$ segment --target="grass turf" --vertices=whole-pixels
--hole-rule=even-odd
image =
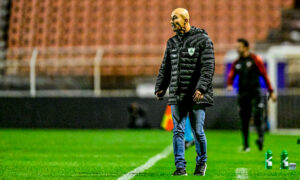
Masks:
[[[63,179],[67,178],[78,179],[115,179],[143,164],[150,158],[159,153],[166,147],[172,143],[172,133],[160,130],[42,130],[0,129],[0,179],[30,179],[34,178],[39,179]],[[241,152],[241,139],[240,132],[236,131],[206,131],[208,143],[208,167],[205,179],[236,179],[235,169],[240,168],[248,168],[248,179],[300,179],[300,174],[299,167],[295,170],[280,170],[280,154],[283,149],[287,150],[289,154],[289,162],[294,162],[300,165],[300,146],[297,142],[297,136],[290,136],[266,134],[266,139],[264,151],[258,151],[254,143],[256,136],[253,132],[250,137],[251,145],[251,151],[247,153]],[[152,167],[144,172],[136,175],[133,179],[190,179],[199,178],[192,175],[195,165],[195,151],[193,146],[186,151],[187,169],[188,177],[172,177],[170,176],[175,169],[173,157],[172,153],[166,158],[159,161]],[[270,148],[273,152],[273,169],[269,170],[264,170],[264,152]]]

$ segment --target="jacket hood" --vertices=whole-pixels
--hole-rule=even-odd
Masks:
[[[201,33],[202,34],[208,35],[208,33],[203,29],[198,28],[193,26],[192,25],[190,31],[183,34],[180,34],[176,33],[176,35],[180,37],[185,36],[197,34]]]
[[[198,28],[193,26],[191,26],[191,30],[190,30],[192,34],[196,34],[201,33],[207,35],[209,34],[203,29]]]

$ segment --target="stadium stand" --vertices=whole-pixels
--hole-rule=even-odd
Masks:
[[[26,78],[29,72],[29,62],[34,48],[38,48],[37,68],[37,76],[68,76],[77,77],[88,75],[93,76],[93,60],[96,54],[96,50],[99,46],[105,50],[101,64],[101,76],[109,78],[115,77],[119,78],[132,79],[136,77],[153,77],[157,74],[166,41],[173,33],[169,25],[170,12],[176,7],[184,7],[190,10],[191,18],[191,24],[206,29],[215,44],[216,62],[216,71],[215,82],[217,87],[223,86],[224,66],[224,55],[228,50],[233,48],[236,39],[242,36],[250,40],[252,44],[270,39],[275,40],[270,32],[279,31],[281,27],[281,11],[286,12],[294,6],[294,0],[276,0],[272,1],[262,0],[253,1],[249,0],[234,0],[230,1],[222,0],[203,1],[193,0],[188,1],[130,0],[84,0],[16,0],[12,1],[1,1],[1,7],[7,14],[3,13],[2,21],[9,26],[3,26],[0,35],[4,33],[4,48],[0,54],[7,56],[1,58],[1,73],[4,78],[9,77],[11,83],[11,77]],[[78,53],[74,53],[79,48]]]

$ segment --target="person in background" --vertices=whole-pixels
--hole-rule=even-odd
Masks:
[[[129,117],[129,121],[128,128],[135,128],[133,129],[142,128],[150,128],[150,125],[147,120],[146,114],[144,110],[141,106],[134,102],[130,104],[128,108]]]
[[[188,115],[186,119],[185,130],[185,149],[187,149],[195,144],[194,138],[193,136],[191,124]]]
[[[233,88],[233,82],[236,75],[239,75],[238,90],[238,95],[239,115],[242,122],[242,133],[244,146],[243,149],[245,151],[250,151],[249,140],[248,141],[249,133],[249,122],[253,112],[254,120],[256,128],[258,135],[258,139],[255,141],[260,151],[263,149],[264,136],[263,121],[264,123],[263,116],[264,104],[261,96],[259,79],[261,75],[266,82],[269,93],[269,97],[275,102],[277,97],[274,92],[272,87],[261,57],[249,52],[249,42],[245,39],[241,38],[237,40],[237,51],[239,55],[238,59],[232,63],[231,69],[228,76],[227,85],[227,89],[232,92]]]

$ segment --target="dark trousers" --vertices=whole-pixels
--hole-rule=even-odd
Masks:
[[[264,135],[263,122],[263,116],[264,104],[261,96],[260,93],[255,93],[251,92],[253,93],[239,93],[238,101],[239,107],[239,113],[242,123],[242,132],[244,143],[244,147],[249,147],[248,139],[249,135],[249,125],[250,119],[253,113],[253,115],[255,124],[259,139],[262,143]]]

